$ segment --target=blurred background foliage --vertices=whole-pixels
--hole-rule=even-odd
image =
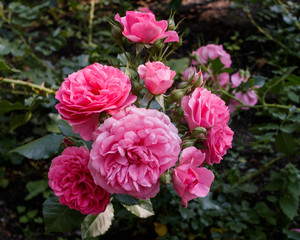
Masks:
[[[187,19],[180,25],[180,31],[184,33],[183,47],[173,56],[177,61],[174,67],[179,69],[188,64],[187,58],[192,51],[208,43],[222,44],[232,57],[234,70],[247,67],[253,75],[253,81],[261,83],[260,94],[267,103],[287,106],[283,109],[274,107],[253,109],[246,111],[240,111],[232,117],[231,126],[235,133],[233,146],[219,166],[212,168],[216,177],[209,196],[191,201],[186,209],[180,205],[180,199],[170,186],[163,187],[157,198],[153,199],[153,204],[156,215],[148,219],[139,219],[114,203],[117,214],[110,230],[98,239],[174,239],[299,239],[299,233],[290,229],[300,228],[299,206],[300,184],[299,146],[300,116],[299,112],[300,94],[300,22],[300,4],[296,1],[267,0],[263,1],[247,0],[236,0],[227,5],[228,22],[224,25],[208,20],[198,26],[189,17],[210,2],[220,1],[195,1],[190,5],[183,1],[127,1],[117,0],[79,1],[47,0],[49,1],[1,0],[0,5],[0,215],[0,239],[81,239],[78,229],[65,233],[44,235],[42,204],[51,192],[48,186],[47,173],[53,154],[62,150],[64,145],[60,134],[69,130],[59,118],[55,106],[56,102],[54,95],[42,88],[57,90],[64,78],[69,74],[94,62],[118,66],[120,50],[112,37],[108,22],[118,12],[122,17],[126,10],[137,9],[141,4],[149,6],[160,19],[167,19],[170,8],[176,10],[177,23],[183,15]],[[37,148],[42,160],[34,160],[29,157],[32,152],[28,152],[24,155],[9,151],[44,136],[43,144],[39,143]],[[4,80],[22,80],[23,85]],[[40,88],[32,88],[29,84],[36,84]]]

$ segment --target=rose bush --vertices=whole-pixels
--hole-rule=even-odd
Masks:
[[[70,74],[61,85],[55,96],[59,102],[56,106],[56,108],[61,115],[63,119],[68,121],[72,125],[74,132],[79,133],[84,140],[92,140],[92,132],[97,128],[99,115],[102,112],[114,113],[118,110],[123,108],[131,104],[136,100],[136,96],[130,94],[131,84],[128,76],[118,69],[110,66],[104,66],[98,63],[95,63],[77,72]]]
[[[182,157],[179,166],[173,170],[173,182],[174,188],[177,193],[182,199],[181,203],[187,207],[187,202],[195,198],[200,197],[205,197],[209,193],[210,187],[214,179],[214,174],[209,170],[203,167],[199,167],[203,164],[205,157],[205,153],[203,153],[199,150],[194,147],[187,147],[182,152]]]
[[[176,73],[175,71],[170,70],[170,68],[166,66],[161,62],[148,62],[144,65],[140,65],[138,68],[138,72],[140,77],[144,80],[146,88],[152,93],[156,95],[165,93],[167,89],[171,87],[173,83],[173,78],[175,77]]]
[[[160,184],[158,179],[164,171],[174,166],[179,157],[181,140],[178,135],[178,131],[175,126],[171,123],[168,116],[156,110],[131,107],[129,107],[124,110],[105,120],[103,124],[94,132],[94,143],[93,143],[90,157],[89,168],[96,184],[98,184],[110,193],[127,194],[139,199],[145,199],[153,197],[158,193]]]
[[[156,21],[154,14],[150,13],[145,13],[134,11],[127,11],[125,17],[120,17],[118,13],[115,17],[115,20],[119,22],[122,26],[124,30],[123,30],[122,34],[128,39],[133,42],[146,43],[154,43],[155,40],[165,38],[165,42],[178,42],[179,38],[176,31],[167,31],[168,24],[166,20]]]
[[[61,155],[53,159],[48,173],[49,185],[53,190],[56,196],[59,196],[59,202],[70,207],[72,209],[78,210],[83,214],[91,214],[96,215],[104,211],[110,202],[110,194],[102,188],[94,183],[92,176],[89,171],[88,167],[89,157],[89,150],[84,147],[68,147],[63,151]]]

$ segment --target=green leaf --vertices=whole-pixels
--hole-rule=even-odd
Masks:
[[[289,238],[287,239],[298,240],[300,239],[300,232],[290,230],[286,229],[283,229],[283,233]]]
[[[109,204],[104,212],[101,213],[95,216],[96,215],[87,215],[84,219],[83,223],[81,224],[81,228],[82,238],[84,239],[92,237],[96,237],[102,235],[108,230],[112,223],[112,221],[114,217],[114,212],[113,205]]]
[[[259,75],[256,75],[252,77],[254,80],[253,85],[252,83],[251,87],[253,86],[257,86],[262,87],[264,84],[267,78]]]
[[[27,223],[29,220],[27,216],[22,216],[19,218],[19,222],[23,223]]]
[[[147,91],[143,97],[142,101],[139,103],[143,105],[149,104],[147,103],[152,100],[154,96],[150,91]]]
[[[179,211],[181,215],[184,220],[191,219],[194,217],[195,217],[196,214],[194,210],[187,208],[180,207],[179,210]]]
[[[57,120],[58,126],[59,129],[64,136],[71,137],[75,137],[80,138],[80,135],[73,132],[73,130],[70,124],[66,121],[62,119],[58,119],[60,120]]]
[[[22,114],[14,115],[9,123],[10,127],[11,132],[12,131],[21,126],[26,124],[31,118],[32,115],[31,112],[27,112],[26,114]]]
[[[288,80],[292,83],[298,85],[300,85],[300,76],[297,76],[293,74],[292,74],[288,76],[287,79]]]
[[[200,202],[202,206],[203,209],[205,210],[210,209],[214,209],[218,210],[221,208],[213,202],[211,198],[211,194],[210,193],[205,197],[197,198],[196,201]]]
[[[145,46],[145,44],[143,43],[136,43],[135,48],[136,46],[136,56],[140,54],[144,48]]]
[[[278,198],[274,196],[267,196],[266,199],[271,202],[274,203],[278,201]]]
[[[293,136],[292,135],[280,132],[277,136],[275,141],[277,149],[281,152],[286,154],[287,155],[291,155],[297,151],[297,145]]]
[[[5,73],[9,73],[20,72],[20,71],[14,68],[9,67],[5,61],[4,59],[0,59],[0,70],[4,72]]]
[[[118,200],[119,202],[128,206],[135,205],[139,204],[138,203],[138,200],[135,198],[127,194],[115,194],[114,197],[114,199]]]
[[[124,204],[123,205],[125,208],[133,214],[141,218],[146,218],[154,215],[154,210],[153,212],[152,204],[150,199],[145,199],[147,200],[141,200],[137,201],[140,203],[138,205],[128,206]]]
[[[178,59],[172,59],[168,61],[168,65],[170,68],[170,69],[175,71],[176,73],[181,74],[185,71],[184,70],[188,67],[189,62],[189,58],[182,58]]]
[[[65,139],[63,135],[50,134],[35,140],[29,143],[9,151],[9,153],[17,153],[27,158],[35,160],[46,159],[57,153],[62,140]]]
[[[279,203],[282,210],[285,214],[286,216],[292,220],[297,214],[298,207],[299,201],[299,199],[297,198],[295,198],[288,194],[284,194],[280,199]]]
[[[27,189],[29,193],[26,197],[25,199],[26,201],[31,199],[36,196],[42,193],[46,190],[47,190],[48,186],[48,180],[40,180],[36,181],[31,181],[26,184],[26,189]]]
[[[216,75],[217,75],[222,72],[221,71],[221,70],[224,66],[225,65],[221,62],[220,57],[215,58],[217,59],[212,60],[211,64],[212,64],[213,73]]]
[[[280,128],[281,131],[285,133],[290,134],[298,130],[299,128],[300,130],[300,123],[289,123],[291,124],[286,124]]]
[[[291,91],[290,90],[287,94],[288,98],[292,101],[296,103],[299,103],[299,96],[293,92]]]
[[[163,111],[165,111],[164,100],[164,95],[162,94],[158,95],[157,96],[156,94],[155,99],[160,106],[162,107]]]
[[[283,185],[283,181],[279,178],[278,179],[272,180],[264,189],[264,191],[277,191],[281,189]]]
[[[255,184],[251,183],[247,183],[245,184],[241,185],[243,186],[239,186],[239,189],[242,191],[249,193],[253,193],[257,192],[258,188]]]
[[[44,202],[43,207],[43,211],[45,227],[45,232],[46,234],[52,232],[66,232],[76,227],[79,227],[84,217],[80,212],[71,209],[67,206],[59,203],[59,198],[55,196],[49,198]]]
[[[35,217],[37,215],[38,211],[37,209],[33,209],[35,210],[31,210],[26,213],[28,214],[26,214],[29,219],[31,219]]]
[[[0,116],[8,112],[16,110],[26,110],[29,108],[25,106],[18,102],[14,103],[10,103],[10,102],[6,100],[2,100],[1,102],[0,100]]]

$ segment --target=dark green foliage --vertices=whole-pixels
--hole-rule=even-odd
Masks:
[[[74,239],[79,235],[74,231],[82,230],[82,237],[87,238],[102,235],[111,224],[106,239],[123,238],[128,235],[130,239],[141,236],[156,239],[266,239],[299,239],[299,233],[290,229],[300,228],[299,207],[300,186],[299,145],[300,120],[299,107],[300,99],[299,28],[297,24],[300,12],[300,5],[295,1],[286,1],[283,6],[277,1],[270,0],[262,1],[235,1],[247,12],[251,12],[255,21],[270,35],[271,39],[258,31],[242,41],[253,46],[254,55],[249,54],[248,64],[252,73],[256,73],[242,88],[258,87],[259,105],[268,104],[264,107],[239,112],[232,121],[235,132],[233,147],[219,165],[211,167],[215,174],[215,179],[209,196],[190,201],[187,209],[180,205],[180,200],[171,185],[161,187],[161,191],[153,201],[139,200],[127,195],[113,195],[114,215],[112,205],[108,212],[95,216],[85,216],[60,204],[57,197],[49,197],[43,205],[44,223],[42,228],[41,204],[49,194],[47,174],[52,158],[62,151],[64,138],[68,144],[89,146],[90,143],[81,142],[68,123],[58,117],[57,111],[54,107],[56,103],[54,96],[28,87],[9,84],[0,81],[0,179],[1,201],[8,205],[5,209],[17,212],[9,215],[4,211],[3,217],[11,234],[17,229],[28,239],[42,239],[45,224],[45,233],[70,231],[69,235],[50,235],[54,238],[63,239],[58,236]],[[127,59],[120,52],[111,36],[108,19],[112,19],[117,12],[122,16],[126,10],[130,10],[135,1],[97,1],[93,22],[92,41],[89,41],[89,20],[90,2],[72,0],[26,1],[0,1],[0,78],[18,79],[57,90],[61,83],[68,75],[96,61],[102,64],[125,66]],[[188,55],[180,59],[174,59],[168,62],[169,66],[180,75],[188,65]],[[212,62],[213,72],[218,73],[227,72],[231,73],[232,69],[224,69],[218,57]],[[167,230],[164,234],[156,232],[155,223],[165,226]],[[179,9],[181,1],[172,0],[169,7]],[[13,188],[21,193],[9,197]],[[264,59],[264,65],[260,68],[258,59]],[[152,102],[160,108],[161,99]],[[238,43],[233,45],[232,49],[239,49]],[[152,216],[147,220],[136,217]],[[285,106],[280,109],[274,105]],[[10,223],[17,222],[17,227]],[[17,199],[20,195],[24,199]]]

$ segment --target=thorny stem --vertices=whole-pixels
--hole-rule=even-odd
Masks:
[[[5,83],[14,84],[29,87],[33,89],[39,90],[40,91],[39,94],[42,94],[40,93],[45,92],[47,94],[55,94],[56,92],[57,91],[44,87],[43,83],[42,85],[39,85],[28,82],[26,82],[21,80],[17,80],[11,79],[0,77],[0,83],[4,82]]]
[[[45,62],[45,61],[41,59],[36,55],[35,54],[31,48],[31,47],[23,35],[20,30],[15,29],[13,25],[11,23],[11,11],[7,20],[3,15],[2,18],[8,25],[8,26],[14,33],[18,35],[20,39],[24,42],[25,46],[30,50],[29,53],[33,58],[39,62],[49,71],[51,70]]]
[[[88,44],[91,45],[92,45],[92,40],[93,36],[92,38],[93,22],[94,15],[95,5],[95,0],[91,0],[90,6],[91,4],[90,12],[89,23],[88,30],[89,28],[88,40]]]
[[[265,171],[272,165],[279,160],[283,158],[281,157],[277,157],[266,163],[257,171],[252,173],[247,174],[247,175],[239,180],[237,184],[242,184],[249,181],[258,175],[264,172]]]
[[[278,40],[274,38],[269,34],[262,28],[256,23],[251,14],[248,10],[246,13],[249,18],[251,23],[263,34],[269,39],[272,41],[273,41],[279,45],[288,52],[292,55],[298,58],[300,58],[300,56],[294,52],[292,51],[281,42]]]
[[[290,14],[290,12],[286,7],[281,0],[277,0],[278,3],[282,6],[284,11],[288,14]],[[300,24],[298,20],[297,21],[297,17],[294,22],[295,22],[296,27],[300,30]]]
[[[271,86],[266,90],[263,96],[263,103],[265,103],[265,99],[266,95],[269,91],[269,90],[278,84],[289,76],[297,67],[293,67],[291,68],[277,81]]]

